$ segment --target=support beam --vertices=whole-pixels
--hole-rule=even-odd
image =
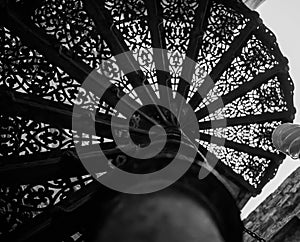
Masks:
[[[105,8],[105,1],[88,0],[84,0],[84,6],[86,10],[90,17],[94,20],[97,31],[106,41],[120,68],[127,75],[125,75],[128,79],[134,88],[144,86],[145,88],[139,89],[136,91],[138,95],[142,101],[149,99],[154,101],[157,97],[152,88],[147,88],[143,85],[148,83],[148,81],[140,68],[138,61],[136,61],[133,55],[130,51],[126,43],[122,34],[116,27],[114,24],[112,17]]]
[[[78,158],[75,154],[75,150],[68,150],[70,149],[56,152],[45,152],[40,154],[19,156],[17,157],[10,157],[0,158],[0,162],[6,164],[0,166],[0,180],[1,184],[5,184],[9,185],[16,184],[30,184],[48,181],[49,180],[53,180],[61,178],[66,178],[84,175],[87,175],[88,173],[80,162]]]
[[[190,84],[184,80],[191,82],[192,81],[192,77],[195,70],[195,65],[200,48],[203,42],[203,36],[208,23],[208,18],[209,12],[211,5],[211,0],[204,0],[199,2],[199,4],[196,10],[195,16],[195,20],[193,28],[190,33],[190,37],[186,55],[189,59],[184,60],[182,67],[182,73],[184,77],[179,79],[179,82],[177,92],[181,94],[186,99],[188,94]],[[193,60],[192,63],[188,60]]]
[[[66,178],[84,175],[88,174],[77,155],[75,148],[74,148],[45,152],[34,154],[16,156],[0,157],[0,184],[23,184],[44,182],[49,180],[53,180],[61,178]],[[115,148],[115,144],[112,142],[110,143],[105,143],[100,145],[103,151],[106,156],[113,159],[117,157],[120,153],[119,149]],[[92,158],[96,154],[85,154]]]
[[[224,143],[224,139],[211,135],[203,133],[200,133],[200,140],[202,140],[208,142],[212,142],[217,145],[222,145],[225,147],[236,150],[237,151],[247,153],[253,156],[257,156],[261,158],[265,158],[269,160],[277,161],[282,160],[285,156],[282,154],[277,154],[271,153],[260,148],[256,148],[243,144],[238,143],[225,139]]]
[[[35,121],[53,125],[62,129],[72,129],[72,118],[81,120],[79,114],[74,113],[72,106],[44,99],[37,96],[15,92],[7,91],[0,91],[0,113],[10,116],[20,116]],[[103,138],[113,139],[112,130],[127,130],[128,128],[125,119],[114,117],[114,125],[112,125],[111,120],[112,116],[105,114],[98,113],[95,118],[95,127],[97,135]],[[137,140],[142,140],[148,133],[147,131],[136,128],[130,127],[129,132],[135,135]],[[90,115],[86,110],[86,118]]]
[[[128,73],[128,68],[135,71],[127,75],[133,87],[137,87],[142,85],[146,81],[144,75],[140,69],[139,71],[139,65],[132,54],[122,55],[123,59],[118,58],[118,54],[130,51],[125,42],[121,32],[117,29],[113,22],[112,16],[108,12],[105,8],[105,1],[101,1],[89,0],[91,1],[84,0],[84,7],[89,16],[92,18],[95,24],[97,32],[100,34],[107,43],[112,53],[116,58],[116,60],[120,68],[126,73]]]
[[[83,83],[87,77],[93,70],[86,64],[81,61],[79,57],[76,56],[68,50],[60,45],[57,41],[43,32],[28,19],[27,16],[11,7],[8,7],[5,12],[6,24],[7,27],[21,37],[22,41],[27,45],[35,49],[46,57],[50,62],[59,67],[80,83]],[[111,106],[114,107],[125,94],[122,90],[113,85],[112,85],[104,91],[103,100]],[[132,102],[123,102],[122,110],[126,113],[130,113],[132,109],[137,110],[133,107],[136,102],[132,100]],[[154,98],[155,94],[148,93],[151,88],[146,88],[140,92],[140,97],[147,98]],[[153,124],[157,123],[146,114],[138,111],[140,115]],[[95,81],[94,86],[97,88],[103,88],[102,83]],[[101,81],[110,83],[110,80],[102,75],[101,77]],[[140,83],[137,85],[141,85],[144,83]],[[137,77],[133,72],[131,75],[135,75]],[[119,61],[119,63],[125,60]]]
[[[219,98],[196,112],[196,117],[197,115],[198,120],[200,120],[205,117],[217,110],[230,103],[238,98],[243,96],[245,95],[250,91],[258,87],[269,80],[284,69],[284,65],[283,64],[279,64],[265,72],[258,75],[251,80],[243,84],[234,90],[227,94]]]
[[[251,21],[248,22],[247,25],[234,40],[227,51],[223,54],[221,59],[205,79],[203,83],[199,88],[198,92],[195,93],[189,102],[193,109],[196,109],[209,92],[212,89],[223,73],[230,65],[234,59],[242,50],[242,48],[246,43],[249,37],[253,31],[257,28],[258,24],[258,15],[254,13],[251,16]]]
[[[259,115],[250,115],[243,117],[239,117],[223,119],[215,120],[200,122],[199,125],[199,130],[204,130],[214,128],[223,128],[232,126],[243,125],[257,124],[261,123],[277,121],[292,122],[294,114],[290,111],[285,111],[287,112],[266,113]]]
[[[154,49],[166,49],[165,33],[163,23],[163,9],[161,5],[161,0],[145,0],[145,4],[147,8],[147,20],[149,28],[151,35],[152,47],[154,48],[153,53],[153,58],[155,62],[155,66],[159,66],[161,68],[165,70],[169,70],[169,61],[168,57],[165,52],[158,52]],[[171,82],[169,81],[170,77],[169,73],[163,72],[159,70],[156,70],[158,82],[158,84],[166,86],[171,87]],[[160,95],[165,95],[161,93]]]

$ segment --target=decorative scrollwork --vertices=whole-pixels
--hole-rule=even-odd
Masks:
[[[255,189],[267,180],[265,176],[276,172],[271,159],[244,151],[243,147],[249,150],[259,150],[268,157],[279,157],[279,152],[273,147],[270,134],[279,125],[292,117],[293,111],[293,83],[286,70],[287,66],[282,63],[284,58],[278,48],[274,34],[261,23],[255,23],[252,30],[247,34],[250,21],[249,11],[240,1],[210,0],[206,12],[197,16],[199,0],[161,0],[158,6],[158,24],[167,50],[172,51],[172,56],[168,56],[169,70],[174,92],[176,91],[188,47],[196,49],[194,59],[197,63],[193,74],[188,101],[192,100],[194,94],[205,82],[205,76],[215,72],[217,66],[215,85],[203,98],[194,111],[203,110],[218,99],[226,100],[226,105],[221,109],[215,108],[214,112],[198,119],[200,128],[203,121],[208,128],[198,131],[204,135],[225,138],[227,142],[225,147],[210,143],[200,137],[199,144],[214,154],[226,165],[241,177]],[[138,102],[144,99],[133,91],[134,85],[128,74],[124,75],[121,64],[113,56],[117,50],[107,37],[115,36],[114,42],[123,38],[118,44],[126,51],[131,51],[143,74],[154,90],[158,91],[157,68],[153,54],[153,28],[148,4],[143,0],[111,0],[99,1],[100,8],[110,20],[99,24],[90,15],[82,0],[44,0],[40,2],[23,1],[19,4],[13,4],[16,19],[20,13],[19,23],[25,19],[31,23],[26,27],[41,30],[43,39],[51,43],[58,56],[69,62],[66,66],[55,60],[48,61],[48,54],[35,45],[30,46],[30,41],[25,42],[23,34],[15,35],[12,29],[17,22],[6,27],[0,27],[0,88],[21,95],[50,100],[58,107],[65,106],[71,110],[75,102],[85,109],[99,112],[109,120],[113,116],[125,118],[122,114],[122,110],[115,110],[112,106],[114,101],[121,97],[121,93],[130,93],[130,97]],[[7,116],[0,113],[0,147],[1,165],[7,165],[4,158],[25,157],[31,154],[64,151],[73,147],[75,142],[79,142],[83,145],[110,143],[115,150],[115,143],[105,137],[93,137],[68,129],[59,128],[50,123],[37,121],[15,115]],[[89,177],[66,178],[34,184],[0,186],[0,235],[14,230],[20,225],[58,203],[91,180]],[[88,70],[96,70],[105,75],[110,83],[115,84],[111,89],[115,99],[105,96],[101,99],[91,92],[83,90],[80,86],[83,80],[78,78],[68,70],[68,66],[83,67]],[[229,127],[210,128],[212,121],[216,123],[225,117],[234,123]],[[143,127],[143,117],[133,116],[129,127],[137,129]],[[111,157],[111,164],[118,166],[129,161],[125,156]],[[68,239],[81,241],[84,236],[82,231],[71,235]],[[97,29],[102,23],[111,34],[101,36]],[[195,20],[203,17],[201,31],[194,30]],[[18,9],[21,5],[33,9],[30,17],[26,11]],[[249,125],[247,117],[260,118]],[[240,36],[245,40],[237,46],[235,40]],[[147,109],[151,118],[157,118],[153,111]],[[197,37],[197,46],[189,46]],[[274,73],[270,71],[282,67],[282,71]],[[278,114],[276,121],[267,118]],[[27,28],[26,38],[32,34]],[[223,58],[225,53],[233,58]],[[20,25],[13,30],[20,31]],[[11,11],[6,8],[2,11]],[[234,42],[234,48],[230,48]],[[66,59],[65,53],[69,54]]]
[[[160,2],[163,9],[163,24],[165,33],[166,47],[168,50],[172,51],[172,56],[169,57],[170,61],[170,73],[172,77],[171,82],[174,90],[176,90],[178,85],[180,75],[182,70],[182,66],[191,36],[191,30],[193,29],[196,16],[195,14],[199,4],[198,1],[192,0],[184,1],[164,0]]]
[[[166,36],[166,42],[168,50],[176,51],[181,54],[186,52],[190,37],[190,33],[193,27],[193,25],[197,16],[195,16],[195,12],[198,6],[198,1],[192,0],[184,1],[166,0],[162,0],[161,3],[163,10],[164,27]]]
[[[200,141],[200,144],[204,146],[208,151],[216,155],[218,159],[219,159],[225,164],[230,167],[238,174],[239,174],[246,180],[254,187],[258,186],[264,174],[264,172],[267,168],[271,160],[258,156],[254,156],[244,152],[237,151],[233,149],[221,146],[203,141]]]
[[[40,7],[36,9],[34,15],[31,17],[33,22],[43,31],[47,34],[55,38],[60,46],[59,48],[63,47],[70,51],[71,54],[79,58],[93,69],[97,69],[105,75],[109,73],[108,78],[114,83],[126,89],[128,82],[119,67],[114,58],[112,58],[112,53],[104,39],[97,33],[94,22],[92,20],[85,11],[83,5],[83,1],[62,0],[58,1],[50,0],[44,0]],[[105,62],[105,67],[101,64],[103,60],[109,60]]]
[[[123,0],[114,1],[110,0],[105,1],[105,6],[110,13],[113,19],[113,24],[122,34],[130,50],[136,51],[138,55],[139,49],[144,48],[148,49],[152,47],[151,42],[150,34],[147,22],[147,10],[143,1],[141,0],[131,0],[127,1]]]
[[[199,65],[206,73],[210,73],[219,61],[224,53],[229,49],[230,45],[236,37],[240,34],[241,30],[245,28],[246,24],[249,20],[242,15],[231,8],[226,6],[221,3],[213,2],[213,6],[210,10],[209,14],[207,27],[204,33],[197,61],[198,61]]]
[[[80,84],[59,68],[46,61],[45,57],[40,54],[35,50],[28,47],[21,42],[20,38],[11,33],[8,29],[2,27],[0,28],[1,34],[0,42],[3,47],[0,51],[0,73],[1,77],[0,84],[0,88],[11,90],[17,92],[31,94],[60,103],[72,105],[76,99],[86,103],[93,103],[98,105],[100,110],[107,110],[107,104],[99,105],[99,98],[98,100],[92,93],[87,93],[82,90],[79,90]],[[114,70],[116,64],[112,62],[112,66],[108,67],[106,61],[106,66],[101,67],[111,73],[117,73],[113,76],[107,76],[115,85],[123,88],[126,93],[131,91],[127,78],[119,72],[114,72],[108,70]],[[109,113],[114,113],[110,111]]]
[[[153,55],[151,41],[151,36],[150,31],[148,25],[148,13],[144,1],[140,0],[136,1],[130,0],[131,1],[123,0],[105,0],[105,6],[111,15],[113,20],[113,26],[119,30],[123,37],[128,49],[132,51],[135,58],[138,62],[148,81],[152,86],[155,91],[158,88],[154,85],[157,83],[155,67],[155,64],[153,60]]]
[[[82,59],[85,63],[89,64],[93,68],[100,68],[101,59],[108,59],[111,57],[111,53],[105,41],[97,33],[93,22],[84,10],[82,1],[62,0],[58,1],[52,0],[45,0],[41,6],[35,10],[35,13],[32,17],[33,22],[40,28],[48,34],[56,38],[61,45],[71,51]]]
[[[47,124],[39,123],[19,117],[14,117],[0,116],[1,129],[1,156],[13,156],[33,154],[33,153],[49,151],[59,150],[68,148],[73,147],[72,131],[59,129],[54,126]]]
[[[215,87],[208,94],[206,98],[202,101],[202,106],[206,105],[220,97],[225,95],[231,92],[245,83],[251,81],[255,77],[260,74],[264,73],[268,70],[270,70],[279,64],[274,55],[263,43],[262,41],[258,39],[255,35],[251,35],[253,36],[248,40],[246,44],[242,49],[241,54],[236,57],[231,63],[231,64],[222,75],[216,83]]]
[[[256,123],[251,124],[247,125],[241,125],[231,126],[224,128],[213,129],[207,130],[203,130],[202,132],[218,137],[222,137],[227,139],[227,140],[235,142],[241,144],[247,144],[249,147],[258,148],[274,153],[279,154],[279,152],[273,145],[270,138],[272,134],[276,127],[283,123],[279,121],[274,121],[272,122],[267,122],[262,124]]]
[[[67,197],[87,184],[91,182],[91,177],[89,175],[81,177],[76,177],[68,179],[60,179],[39,184],[18,185],[12,186],[0,186],[0,236],[12,231],[16,229],[20,224],[24,223],[33,218],[47,209],[48,209]]]
[[[58,102],[62,102],[68,104],[72,104],[76,96],[77,90],[79,83],[71,78],[58,67],[56,67],[48,63],[45,58],[36,51],[22,44],[20,38],[12,34],[9,30],[4,27],[0,27],[1,36],[0,41],[1,45],[0,54],[0,73],[1,77],[0,84],[2,88],[23,93],[26,93],[35,95]]]
[[[254,89],[250,91],[246,94],[241,97],[236,98],[234,101],[228,104],[221,110],[220,109],[206,117],[202,120],[217,120],[221,112],[226,118],[230,118],[245,117],[251,115],[262,115],[266,113],[279,113],[284,111],[288,111],[287,105],[283,91],[277,77],[276,77],[263,84],[258,88]]]
[[[231,64],[223,74],[217,82],[213,90],[208,93],[206,98],[203,101],[202,105],[206,105],[215,100],[219,97],[223,96],[231,92],[245,83],[251,81],[255,77],[260,74],[264,73],[268,70],[270,70],[279,64],[275,57],[259,39],[254,35],[249,39],[245,47],[242,48],[241,54],[234,59]]]

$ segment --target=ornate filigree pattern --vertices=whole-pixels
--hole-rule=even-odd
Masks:
[[[245,144],[251,147],[258,148],[274,153],[279,154],[279,152],[273,145],[271,141],[271,137],[272,133],[276,127],[280,125],[283,122],[278,121],[266,122],[261,124],[259,123],[255,123],[248,125],[239,125],[222,128],[212,129],[200,131],[210,135],[214,135],[215,137],[224,138],[231,141],[241,144]]]
[[[249,20],[243,16],[243,14],[237,12],[221,3],[214,1],[211,9],[209,14],[207,27],[202,38],[202,42],[197,60],[199,64],[199,67],[207,73],[210,73],[215,66],[219,61],[224,53],[229,49],[230,45],[233,41],[240,33],[241,31],[246,25]]]
[[[11,156],[26,155],[39,152],[51,151],[64,149],[68,148],[73,147],[72,131],[68,130],[62,130],[48,124],[39,123],[19,117],[14,117],[0,116],[1,130],[1,143],[0,156]]]
[[[228,140],[226,148],[200,140],[200,145],[217,156],[221,161],[239,175],[254,188],[260,187],[265,175],[274,173],[276,168],[268,170],[272,160],[242,151],[243,147],[260,150],[262,154],[273,153],[269,157],[278,157],[278,151],[272,146],[270,134],[281,123],[291,119],[293,105],[290,97],[293,93],[292,82],[287,73],[274,35],[259,22],[254,23],[260,26],[245,36],[241,46],[230,47],[237,38],[246,34],[245,28],[249,29],[249,10],[239,1],[211,0],[203,21],[203,32],[191,34],[194,25],[199,4],[199,0],[161,0],[159,7],[162,11],[162,24],[164,40],[167,49],[173,52],[169,57],[169,67],[175,92],[188,47],[198,37],[198,46],[192,46],[197,50],[196,65],[188,100],[198,88],[202,87],[206,74],[216,73],[215,85],[205,97],[195,111],[200,110],[219,98],[227,97],[225,107],[199,120],[199,126],[204,121],[210,121],[227,118],[235,124],[229,127],[201,130],[207,136],[211,135]],[[82,0],[45,0],[38,2],[24,1],[22,5],[36,6],[30,17],[26,11],[15,11],[21,15],[19,21],[28,20],[44,34],[42,39],[52,44],[53,49],[67,64],[48,62],[46,52],[30,48],[22,43],[22,34],[16,36],[6,27],[0,27],[0,88],[50,100],[58,104],[68,104],[70,109],[75,102],[84,108],[112,116],[122,117],[122,110],[116,110],[109,105],[113,102],[106,96],[100,100],[97,96],[80,88],[80,84],[83,80],[76,77],[66,66],[88,70],[96,69],[107,77],[109,81],[115,85],[114,91],[119,99],[120,91],[131,94],[131,98],[143,102],[143,97],[138,96],[129,77],[124,75],[121,63],[112,57],[113,53],[120,52],[120,46],[133,52],[134,57],[152,87],[157,90],[156,64],[153,57],[151,33],[155,32],[149,25],[151,15],[144,0],[106,0],[99,3],[101,11],[108,14],[109,21],[103,23],[94,22],[89,13]],[[43,123],[16,116],[6,117],[1,112],[0,121],[1,126],[0,155],[3,159],[43,152],[51,152],[72,148],[75,142],[82,142],[82,145],[111,142],[103,137],[93,137],[70,130],[58,128],[53,124]],[[29,184],[0,187],[0,235],[9,232],[48,208],[53,206],[89,181],[90,177],[77,177],[44,182],[40,184]],[[291,115],[273,120],[241,124],[237,118],[252,116],[263,117],[267,114],[285,113]],[[278,66],[282,67],[282,71],[267,78],[254,79]],[[101,36],[97,29],[102,23],[111,33]],[[132,117],[130,126],[138,128],[140,117]],[[69,236],[71,240],[82,240],[81,232]],[[112,45],[107,38],[112,33],[115,37]],[[124,39],[120,45],[114,45],[119,37]],[[119,164],[116,157],[111,164]],[[231,58],[222,58],[226,52]],[[18,8],[18,4],[13,4],[12,8]],[[32,34],[29,25],[28,36]],[[21,29],[19,25],[15,30]]]
[[[82,59],[82,60],[93,68],[99,69],[101,60],[105,59],[109,59],[112,55],[105,41],[97,33],[93,22],[84,10],[82,1],[62,0],[57,1],[53,0],[45,0],[39,8],[35,10],[35,14],[31,17],[35,24],[49,35],[54,37],[61,45],[71,51]]]
[[[79,58],[93,69],[96,69],[106,76],[112,82],[126,90],[131,91],[128,87],[128,82],[124,76],[104,39],[97,33],[94,23],[85,11],[83,5],[83,1],[62,0],[58,1],[52,0],[45,0],[39,8],[35,10],[35,14],[31,17],[33,22],[43,31],[57,40],[58,48],[65,48],[70,51],[69,56],[73,55]],[[102,60],[106,60],[104,65],[102,65]]]
[[[233,149],[227,148],[223,146],[219,146],[215,144],[209,143],[204,141],[200,141],[200,144],[204,146],[208,151],[212,153],[225,164],[229,166],[238,174],[244,177],[244,179],[248,181],[252,186],[257,187],[259,184],[264,173],[268,166],[271,161],[265,158],[254,156],[244,152],[237,151]]]
[[[36,95],[40,97],[60,103],[71,105],[78,102],[89,103],[95,105],[99,105],[99,110],[107,110],[107,104],[98,104],[100,99],[91,93],[87,93],[81,88],[79,92],[80,83],[72,78],[58,67],[55,66],[46,61],[45,57],[40,54],[35,50],[28,47],[21,42],[20,38],[11,33],[7,28],[0,27],[1,37],[0,42],[2,47],[0,51],[0,74],[1,78],[0,83],[1,88],[18,92],[23,93]],[[131,92],[132,88],[125,77],[119,72],[109,71],[115,69],[116,64],[108,62],[105,62],[105,64],[102,68],[107,71],[102,73],[109,78],[116,86],[122,88],[123,91],[127,93]],[[105,113],[114,113],[111,108]]]
[[[1,42],[0,55],[0,75],[1,77],[0,84],[2,88],[24,93],[37,95],[47,99],[68,104],[73,103],[79,84],[78,82],[71,78],[59,68],[48,63],[45,58],[36,51],[27,47],[28,46],[23,45],[19,38],[12,34],[8,29],[1,27],[0,29],[1,33],[0,44]]]
[[[198,2],[194,0],[181,1],[169,0],[162,0],[161,3],[163,10],[164,27],[166,36],[166,42],[168,50],[176,51],[181,54],[185,53],[187,49],[190,37],[190,33],[193,27],[195,21],[196,15],[195,17],[195,12],[198,6]]]
[[[176,90],[179,80],[179,75],[181,74],[182,66],[188,46],[191,35],[190,34],[194,26],[195,18],[196,18],[195,13],[198,6],[198,1],[192,0],[177,1],[171,0],[164,0],[160,2],[163,9],[163,24],[165,33],[166,47],[172,53],[169,57],[170,61],[170,73],[172,77],[171,82],[172,82],[173,90]]]
[[[113,19],[113,26],[117,28],[123,36],[129,50],[132,51],[135,58],[138,62],[146,77],[147,77],[147,81],[151,84],[154,90],[158,90],[156,85],[157,81],[156,77],[155,64],[153,60],[153,54],[151,42],[151,36],[150,31],[148,25],[148,16],[147,9],[145,5],[144,1],[140,0],[136,1],[130,0],[131,1],[123,0],[106,0],[105,5],[106,9],[110,12]]]
[[[135,0],[124,1],[126,0],[106,0],[105,3],[106,8],[110,12],[113,19],[113,24],[122,34],[126,43],[131,51],[132,49],[137,55],[141,48],[147,49],[151,48],[151,41],[149,28],[147,22],[147,10],[145,5],[142,0],[133,1]]]
[[[103,59],[107,60],[112,54],[102,37],[97,33],[94,22],[90,18],[84,8],[82,1],[73,1],[63,0],[59,1],[45,0],[38,7],[31,18],[35,25],[47,34],[57,40],[58,48],[65,48],[78,57],[92,68],[110,70],[105,73],[113,83],[125,92],[131,92],[133,88],[118,66],[115,60],[106,64],[105,69],[101,65]],[[8,29],[2,28],[1,42],[4,47],[1,53],[1,66],[2,85],[14,91],[29,93],[59,102],[73,104],[75,96],[84,108],[93,109],[99,103],[99,99],[91,94],[78,89],[79,84],[58,68],[48,63],[38,52],[23,45],[18,37],[13,36]],[[212,5],[208,11],[208,17],[197,60],[198,64],[194,76],[195,84],[199,86],[205,73],[209,73],[216,65],[234,40],[241,32],[249,21],[243,14],[221,1],[212,1]],[[152,76],[155,69],[151,49],[151,38],[148,26],[148,13],[143,0],[133,1],[110,0],[103,3],[106,9],[111,15],[114,27],[119,31],[130,50],[134,50],[136,59],[141,66],[147,77]],[[253,33],[241,50],[217,82],[215,87],[202,103],[202,107],[223,96],[229,94],[247,82],[251,82],[258,74],[263,73],[272,68],[278,63],[272,52],[276,45],[270,49]],[[167,48],[175,52],[174,56],[170,56],[171,71],[174,81],[180,72],[180,68],[190,39],[190,35],[196,16],[195,15],[198,5],[197,1],[176,1],[162,0],[160,6],[163,11],[163,24],[166,38]],[[224,107],[221,111],[228,118],[243,117],[249,115],[261,115],[268,113],[287,111],[287,103],[279,79],[276,77],[263,84],[259,87],[236,99]],[[5,134],[5,147],[13,147],[6,155],[16,152],[14,147],[23,147],[18,144],[22,139],[22,135],[16,135],[22,125],[18,123],[22,120],[18,118],[8,124],[10,134]],[[48,149],[44,143],[60,139],[59,132],[67,132],[54,129],[52,138],[45,138],[39,150]],[[116,111],[108,105],[103,99],[99,111],[111,115],[119,115]],[[203,120],[211,120],[218,119],[219,109],[214,114],[210,115]],[[42,124],[36,124],[36,128],[42,130],[53,130]],[[61,145],[51,144],[51,148],[63,147]],[[34,127],[32,123],[26,123],[22,126]],[[266,34],[273,36],[270,32],[266,30]],[[31,152],[35,152],[34,148],[30,148]],[[33,137],[40,137],[36,133]],[[239,140],[242,144],[246,140]],[[68,132],[69,138],[72,133]]]
[[[0,186],[0,236],[14,230],[21,224],[33,218],[47,209],[48,209],[67,197],[87,184],[92,181],[90,175],[80,177],[76,177],[68,179],[60,179],[39,184],[20,185],[8,186]]]
[[[193,85],[190,90],[189,96],[191,96],[203,82],[205,77],[210,74],[213,69],[218,63],[223,55],[229,48],[231,44],[237,36],[239,36],[241,32],[249,21],[249,19],[244,17],[243,14],[237,12],[226,5],[223,4],[218,1],[213,1],[212,6],[209,10],[206,28],[204,30],[203,36],[200,37],[201,43],[197,59],[197,63],[192,79]],[[247,65],[247,62],[241,63],[246,59],[247,55],[243,55],[236,59],[225,72],[218,82],[237,81],[238,79],[236,73],[232,73],[232,71],[238,72],[241,64]],[[243,53],[247,52],[248,48],[265,48],[261,43],[256,43],[249,43],[243,49]],[[211,91],[206,99],[203,97],[204,99],[202,103],[209,104],[206,100],[208,97],[210,102],[214,99],[215,95],[212,95]],[[217,94],[220,88],[217,82],[215,89]],[[226,84],[226,89],[230,88],[230,84]],[[235,79],[228,78],[229,75]],[[244,74],[240,72],[239,75]],[[251,44],[255,45],[252,47]]]
[[[220,118],[228,118],[243,117],[251,115],[262,115],[265,113],[274,113],[278,112],[288,111],[287,105],[283,91],[277,77],[276,77],[263,84],[258,88],[254,89],[250,91],[245,95],[236,99],[232,102],[224,106],[224,108],[220,109],[206,117],[202,120],[216,120]]]
[[[241,54],[234,59],[231,64],[216,83],[213,89],[209,92],[207,96],[200,105],[202,107],[217,99],[217,98],[225,95],[229,93],[237,88],[241,86],[245,83],[251,81],[255,77],[260,74],[264,73],[268,70],[270,70],[279,64],[271,50],[266,47],[261,40],[259,40],[254,34],[242,49]]]
[[[81,142],[82,145],[90,145],[110,142],[110,139],[104,139],[104,137],[92,136],[88,134],[82,134],[72,130],[66,129],[62,129],[50,124],[40,123],[20,117],[11,117],[0,115],[0,119],[1,129],[0,133],[1,137],[0,144],[0,156],[9,158],[12,157],[34,154],[42,152],[54,152],[69,149],[74,147],[74,142]],[[111,107],[110,107],[104,103],[100,109],[100,112],[115,115]],[[94,108],[87,104],[82,108]],[[5,159],[1,160],[5,162]],[[3,165],[0,161],[0,165]]]

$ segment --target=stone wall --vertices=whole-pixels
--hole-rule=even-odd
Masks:
[[[292,219],[279,231],[271,238],[270,242],[299,242],[300,240],[300,219],[297,217],[295,217]]]
[[[300,168],[299,168],[289,176],[279,187],[276,191],[272,194],[247,217],[244,222],[245,227],[255,232],[260,236],[268,240],[269,240],[292,219],[296,216],[300,216]],[[255,240],[249,236],[245,234],[245,242],[254,242]]]

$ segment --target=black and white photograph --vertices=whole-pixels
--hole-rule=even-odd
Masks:
[[[300,29],[300,0],[31,0],[0,0],[0,241],[7,242],[300,242],[300,117],[298,113],[300,106]]]

